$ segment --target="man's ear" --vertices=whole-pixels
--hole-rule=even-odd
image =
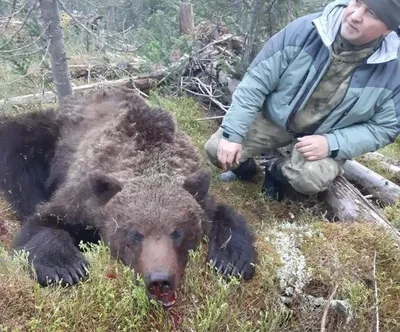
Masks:
[[[203,201],[207,197],[210,185],[211,177],[211,172],[208,168],[203,168],[190,175],[186,177],[183,186],[189,193],[193,195],[195,199],[199,202]]]
[[[107,175],[101,171],[96,171],[88,175],[88,179],[89,185],[93,193],[97,200],[100,205],[105,205],[117,192],[121,191],[122,187],[121,183],[115,178]]]

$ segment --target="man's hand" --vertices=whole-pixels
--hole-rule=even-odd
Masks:
[[[227,170],[231,166],[234,161],[238,164],[241,156],[242,149],[242,145],[238,143],[236,143],[230,142],[222,138],[219,143],[219,144],[217,152],[217,157],[223,170]]]
[[[311,135],[298,138],[298,142],[295,147],[303,156],[307,161],[314,161],[322,159],[328,157],[329,153],[329,145],[327,140],[325,136],[319,135]]]

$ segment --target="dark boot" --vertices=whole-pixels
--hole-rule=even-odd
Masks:
[[[284,196],[284,186],[289,183],[282,173],[282,167],[286,159],[282,158],[278,158],[278,159],[274,161],[271,165],[267,165],[265,169],[265,178],[264,183],[262,187],[262,193],[268,197],[279,202],[283,200]]]
[[[220,175],[220,179],[225,182],[233,181],[238,179],[244,181],[249,181],[251,180],[256,176],[257,172],[257,166],[255,160],[252,158],[250,158],[244,162],[240,164],[238,168],[225,172]]]

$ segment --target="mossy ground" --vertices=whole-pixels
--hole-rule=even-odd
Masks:
[[[236,182],[223,184],[217,181],[218,170],[213,168],[212,192],[216,199],[232,206],[246,217],[257,233],[256,247],[259,257],[256,275],[252,281],[224,280],[214,273],[205,262],[207,243],[193,252],[180,289],[178,302],[171,310],[165,310],[159,305],[148,300],[141,282],[134,282],[129,271],[120,264],[110,259],[107,248],[103,245],[87,247],[85,253],[91,264],[89,280],[75,287],[67,288],[40,288],[29,276],[25,258],[18,255],[11,259],[10,250],[11,239],[18,227],[11,210],[3,201],[0,205],[0,294],[0,331],[170,331],[174,329],[180,331],[319,331],[324,308],[310,309],[298,297],[294,297],[291,310],[282,305],[277,270],[282,267],[282,261],[271,239],[277,231],[292,232],[282,226],[289,223],[300,226],[307,225],[307,234],[298,246],[310,272],[310,279],[303,290],[306,294],[327,299],[334,288],[338,286],[336,299],[346,300],[351,304],[352,318],[348,324],[330,310],[328,314],[328,331],[370,331],[375,323],[375,305],[373,268],[374,256],[376,251],[376,279],[378,287],[380,327],[382,331],[400,331],[400,252],[388,234],[370,224],[360,223],[328,223],[324,217],[324,206],[315,199],[288,200],[281,203],[266,200],[260,193],[261,175],[251,183]],[[188,134],[202,155],[205,141],[217,126],[213,122],[195,120],[204,116],[198,104],[193,99],[181,98],[163,99],[153,92],[149,101],[173,112],[183,130]],[[400,225],[400,204],[385,209],[386,216],[396,225]],[[398,157],[396,144],[386,149],[392,157]]]

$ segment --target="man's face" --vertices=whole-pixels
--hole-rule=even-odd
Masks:
[[[360,0],[351,0],[347,8],[345,9],[342,21],[341,31],[341,35],[352,44],[359,46],[366,44],[384,35],[387,35],[390,31],[384,23],[377,18],[373,11],[372,11]]]

